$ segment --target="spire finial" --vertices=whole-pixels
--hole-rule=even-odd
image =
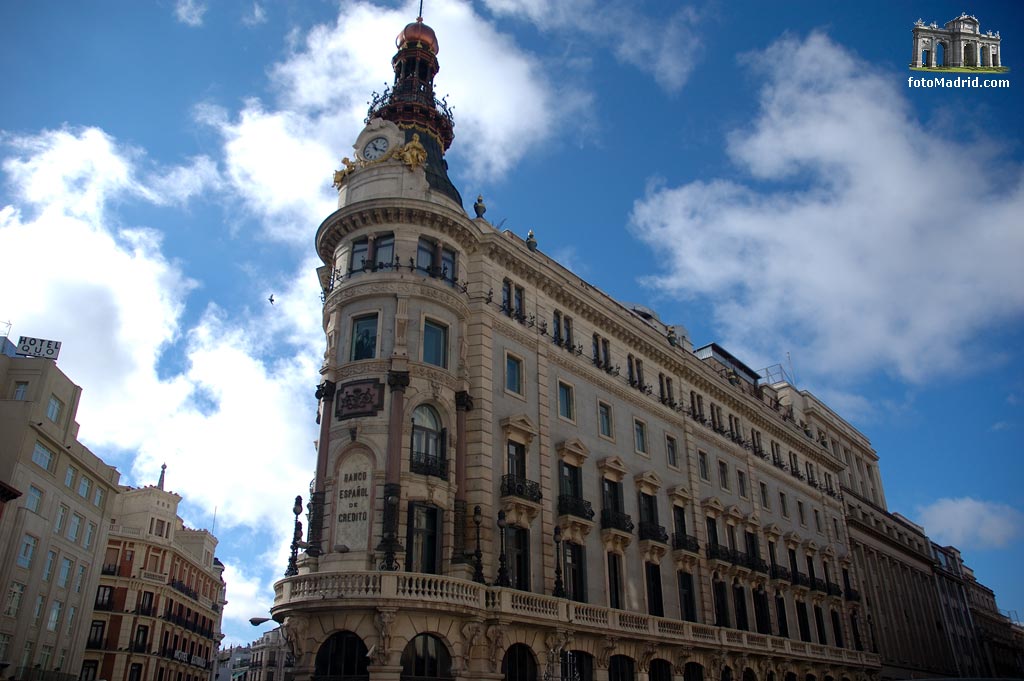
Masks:
[[[419,5],[419,10],[417,18],[417,21],[423,22],[423,0],[420,0]]]
[[[164,490],[165,478],[165,473],[167,466],[165,462],[161,467],[161,471],[157,486],[160,490]]]

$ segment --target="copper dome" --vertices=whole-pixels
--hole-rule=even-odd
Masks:
[[[416,21],[408,24],[396,37],[396,47],[400,49],[407,44],[420,42],[426,48],[436,55],[439,51],[438,41],[434,30],[424,23],[422,17],[418,17]]]

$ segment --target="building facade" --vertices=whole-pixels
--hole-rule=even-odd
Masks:
[[[164,488],[164,472],[156,486],[137,488],[122,487],[114,499],[110,529],[103,557],[100,581],[95,590],[94,613],[86,627],[86,649],[80,681],[194,681],[210,679],[221,636],[220,625],[225,598],[224,567],[214,555],[218,540],[208,531],[186,528],[176,513],[181,496]]]
[[[965,584],[970,612],[974,621],[986,675],[993,677],[1005,677],[1024,678],[1024,633],[1020,624],[1012,621],[998,609],[993,591],[977,581],[972,570],[965,566]]]
[[[1002,66],[1001,49],[1001,37],[998,31],[994,33],[990,30],[982,34],[980,28],[980,23],[976,17],[964,14],[947,22],[940,28],[937,23],[926,24],[919,18],[912,29],[914,48],[911,67],[946,68],[969,67],[997,68]]]
[[[233,646],[218,651],[216,670],[214,674],[214,681],[245,681],[250,664],[252,655],[251,646]]]
[[[317,230],[327,346],[318,393],[321,425],[306,552],[277,586],[272,612],[295,655],[296,675],[383,679],[595,679],[600,681],[861,679],[880,670],[879,656],[866,649],[858,571],[849,547],[840,486],[847,465],[819,442],[812,409],[782,399],[788,384],[775,387],[716,344],[694,349],[684,327],[665,324],[650,310],[617,302],[543,254],[532,234],[525,240],[492,227],[478,198],[475,220],[465,214],[443,157],[453,138],[450,112],[433,94],[439,41],[421,19],[405,27],[396,41],[394,85],[374,99],[353,159],[334,175],[340,206]]]
[[[74,677],[80,668],[88,630],[82,623],[89,618],[101,568],[102,550],[106,543],[112,501],[116,496],[119,472],[99,459],[77,440],[79,426],[75,419],[82,391],[51,360],[16,357],[0,353],[0,494],[7,499],[0,520],[0,586],[4,590],[0,611],[0,663],[6,667],[4,674],[25,678],[32,672]]]
[[[942,626],[956,665],[956,676],[972,677],[993,676],[987,672],[981,655],[966,588],[965,577],[965,567],[959,550],[951,546],[944,547],[932,542],[932,551],[935,562],[934,574],[942,615]]]
[[[266,632],[258,639],[251,644],[251,658],[244,681],[292,681],[294,677],[293,673],[294,663],[289,644],[280,627]]]

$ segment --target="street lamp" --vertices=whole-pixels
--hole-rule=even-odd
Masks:
[[[481,508],[478,504],[474,510],[473,520],[475,525],[476,535],[476,546],[474,554],[474,568],[473,581],[484,584],[485,582],[482,565],[482,558],[480,534],[480,529],[482,521],[482,515]]]
[[[567,596],[562,577],[562,551],[561,547],[562,539],[562,534],[560,526],[555,525],[553,537],[555,545],[555,576],[553,593],[553,597],[564,598]]]
[[[301,495],[296,495],[292,511],[295,517],[294,525],[293,540],[291,544],[289,561],[284,576],[287,577],[295,576],[298,574],[297,561],[297,555],[302,536],[302,523],[298,520],[299,516],[302,511],[302,499]]]
[[[507,587],[511,586],[507,564],[505,540],[506,516],[504,510],[499,510],[497,520],[497,525],[499,529],[500,541],[499,566],[495,586],[503,587]]]
[[[400,567],[396,557],[396,552],[399,547],[397,539],[397,518],[399,498],[397,492],[398,485],[386,484],[385,491],[384,528],[382,546],[384,550],[384,559],[379,568],[383,571],[397,571]]]

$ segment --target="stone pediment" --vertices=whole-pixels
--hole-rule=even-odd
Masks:
[[[686,506],[692,499],[690,492],[684,485],[677,485],[668,489],[667,493],[671,501],[677,502],[681,505]]]
[[[808,540],[805,545],[806,550],[814,553],[818,552],[819,547],[817,543],[813,540]]]
[[[745,514],[740,510],[738,506],[734,505],[731,505],[726,509],[725,514],[728,518],[732,519],[738,523],[744,521],[746,518]]]
[[[556,450],[560,458],[566,463],[573,466],[580,467],[589,455],[590,451],[588,447],[578,438],[573,438],[562,442],[556,446]]]
[[[645,494],[655,495],[661,487],[662,482],[659,476],[651,470],[635,475],[634,480],[638,491]]]
[[[610,479],[616,482],[621,482],[625,477],[628,472],[628,470],[621,458],[617,456],[609,456],[602,459],[598,462],[597,466],[603,477]]]
[[[783,533],[779,527],[774,523],[772,523],[765,528],[765,533],[768,537],[777,539],[782,536]]]
[[[538,432],[537,426],[525,413],[504,418],[500,421],[500,425],[504,433],[507,437],[521,441],[524,445],[529,445]]]
[[[717,497],[707,497],[702,501],[702,505],[705,511],[717,518],[725,512],[725,507]]]

